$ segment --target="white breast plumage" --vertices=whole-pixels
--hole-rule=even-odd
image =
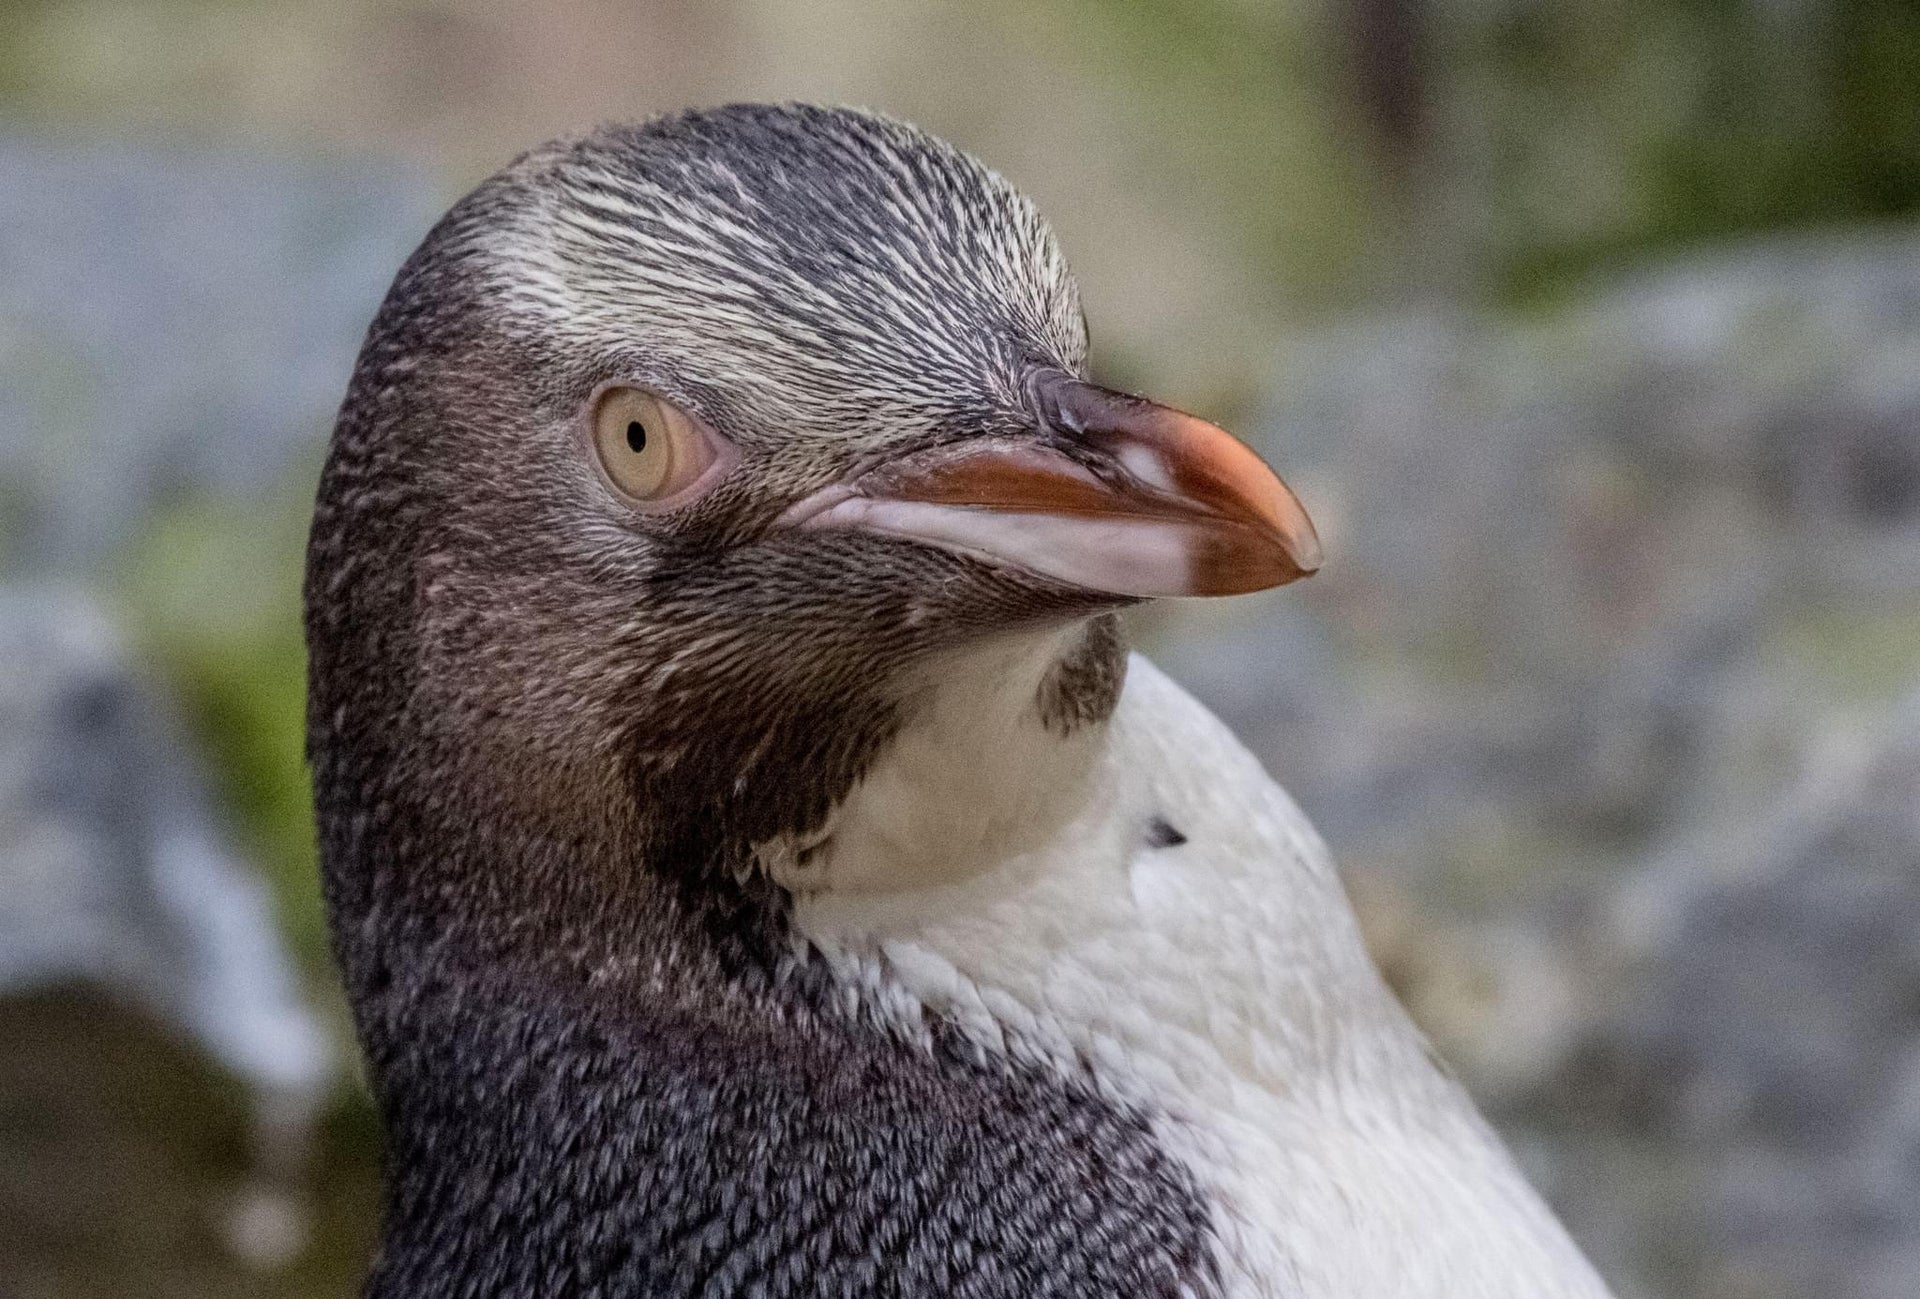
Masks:
[[[796,891],[797,928],[842,978],[908,1032],[932,1012],[958,1024],[983,1050],[1090,1074],[1101,1088],[1153,1115],[1163,1145],[1188,1166],[1210,1200],[1228,1294],[1339,1299],[1604,1297],[1608,1292],[1455,1083],[1444,1074],[1369,962],[1324,845],[1291,800],[1217,720],[1143,658],[1133,658],[1122,700],[1110,723],[1061,740],[1030,714],[1034,686],[1056,643],[1029,641],[978,656],[943,678],[892,754],[842,806],[826,838],[807,854],[770,854]]]

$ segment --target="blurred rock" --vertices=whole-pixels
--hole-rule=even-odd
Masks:
[[[260,491],[318,454],[364,330],[396,268],[442,206],[426,177],[396,165],[280,159],[210,151],[0,137],[0,561],[9,568],[81,570],[133,536],[146,512],[184,493]]]
[[[1617,1005],[1593,1033],[1594,1054],[1564,1081],[1577,1088],[1585,1073],[1606,1076],[1617,1105],[1608,1121],[1653,1126],[1669,1139],[1661,1155],[1692,1187],[1683,1222],[1663,1224],[1699,1241],[1702,1257],[1688,1294],[1832,1295],[1833,1299],[1896,1299],[1920,1288],[1920,684],[1877,727],[1827,735],[1797,783],[1747,816],[1692,829],[1655,853],[1628,879],[1609,912],[1611,946],[1629,966]],[[1771,1289],[1736,1292],[1733,1265],[1767,1276]],[[1612,1188],[1624,1203],[1634,1188]]]
[[[283,814],[266,830],[307,843],[296,702],[298,688],[297,565],[220,535],[245,510],[282,511],[293,481],[314,470],[356,349],[392,273],[443,206],[434,184],[417,169],[360,159],[275,158],[221,150],[0,137],[0,571],[35,582],[0,590],[0,993],[75,981],[104,985],[181,1033],[249,1086],[253,1109],[254,1177],[233,1190],[222,1233],[235,1256],[261,1267],[282,1264],[303,1246],[302,1179],[313,1123],[339,1067],[333,1045],[302,990],[266,888],[221,835],[199,763],[157,682],[186,678],[207,698],[248,701],[223,713],[222,751],[268,769],[246,772],[249,797]],[[163,657],[136,672],[110,615],[78,589],[133,589],[129,604],[209,624],[191,663]],[[232,556],[212,596],[177,589],[203,550]],[[233,607],[273,612],[273,626],[243,635]],[[146,629],[148,639],[177,652],[182,639]]]
[[[0,994],[77,981],[103,985],[188,1036],[252,1088],[257,1154],[263,1189],[297,1180],[312,1125],[333,1081],[336,1064],[327,1032],[304,1000],[260,882],[230,853],[204,795],[196,766],[164,708],[130,665],[107,617],[85,596],[50,588],[0,587]],[[291,1240],[282,1215],[274,1242]],[[266,1203],[270,1192],[256,1187],[251,1198]]]
[[[1300,591],[1360,699],[1307,733],[1296,715],[1252,735],[1255,745],[1339,838],[1388,839],[1402,827],[1427,837],[1435,820],[1474,816],[1492,789],[1509,811],[1514,793],[1544,812],[1605,822],[1694,815],[1670,800],[1714,793],[1691,777],[1721,760],[1714,738],[1754,697],[1736,681],[1762,658],[1768,636],[1821,611],[1920,609],[1920,236],[1899,233],[1755,248],[1652,271],[1593,299],[1524,323],[1440,311],[1357,324],[1291,346],[1262,449],[1298,483],[1327,534],[1329,565]],[[1203,688],[1218,676],[1199,661],[1266,662],[1267,625],[1247,624],[1227,642],[1202,634],[1190,652]],[[1324,762],[1329,729],[1353,762]]]

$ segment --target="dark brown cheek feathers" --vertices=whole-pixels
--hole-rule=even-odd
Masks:
[[[639,665],[617,710],[627,728],[626,751],[640,802],[663,840],[729,854],[779,835],[811,832],[858,781],[895,733],[905,692],[923,662],[977,639],[1092,612],[1115,601],[1054,589],[992,565],[888,539],[851,536],[781,539],[742,549],[682,584],[657,590],[659,616],[634,632],[620,656]],[[1095,617],[1087,636],[1048,681],[1036,705],[1051,726],[1067,730],[1111,711],[1124,673],[1124,649],[1112,620]],[[674,652],[688,640],[714,647],[695,659]]]
[[[903,696],[925,660],[983,637],[1085,617],[1120,601],[1063,588],[987,563],[887,537],[773,534],[745,546],[685,539],[579,573],[564,556],[513,540],[475,538],[461,548],[434,537],[432,573],[412,601],[415,683],[401,690],[406,727],[444,756],[437,779],[442,798],[475,797],[524,828],[553,838],[637,842],[645,859],[676,863],[737,863],[751,844],[816,828],[893,737]],[[1123,681],[1124,653],[1114,621],[1097,615],[1043,685],[1035,705],[1047,726],[1062,733],[1108,715]]]

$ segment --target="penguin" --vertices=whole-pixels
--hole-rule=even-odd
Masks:
[[[849,109],[747,103],[607,127],[531,150],[453,206],[399,271],[359,354],[317,492],[305,586],[310,757],[330,930],[388,1144],[384,1223],[368,1296],[1258,1296],[1273,1299],[1600,1299],[1608,1292],[1370,965],[1326,849],[1302,814],[1220,722],[1126,645],[1116,614],[1141,600],[1258,591],[1313,572],[1321,550],[1300,501],[1254,453],[1214,424],[1088,380],[1088,331],[1062,251],[1031,203],[974,158],[900,121]]]

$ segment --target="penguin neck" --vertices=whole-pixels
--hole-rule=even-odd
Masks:
[[[888,891],[966,879],[1044,842],[1073,820],[1087,800],[1124,680],[1127,652],[1112,614],[1063,627],[1007,634],[940,657],[916,673],[907,690],[898,734],[814,833],[758,846],[757,853],[774,880],[796,893]]]
[[[329,711],[317,712],[316,776],[327,883],[339,957],[355,994],[381,997],[398,969],[453,960],[471,967],[559,973],[581,988],[646,984],[648,997],[696,998],[723,984],[765,981],[790,950],[784,927],[791,896],[827,887],[850,893],[966,879],[1053,835],[1083,806],[1124,680],[1127,653],[1114,615],[1102,615],[1065,625],[1001,633],[931,656],[914,665],[896,686],[897,727],[819,827],[750,845],[764,871],[751,870],[747,843],[711,856],[649,860],[644,826],[610,814],[599,822],[559,824],[529,817],[488,770],[472,771],[476,755],[434,732],[410,733],[399,746],[379,731],[341,735]],[[620,807],[614,791],[565,801],[568,807]]]

